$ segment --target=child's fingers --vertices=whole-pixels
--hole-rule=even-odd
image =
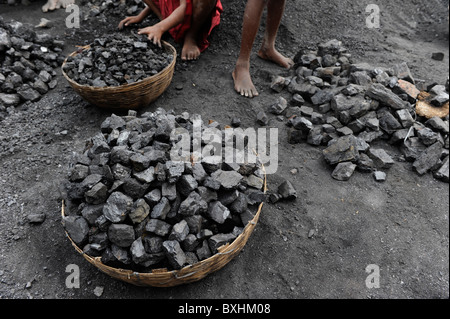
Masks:
[[[119,24],[119,29],[121,29],[125,26],[127,26],[131,23],[135,23],[132,21],[132,17],[126,17],[126,18],[122,20]]]

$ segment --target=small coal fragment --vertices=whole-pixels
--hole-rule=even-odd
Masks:
[[[211,257],[213,253],[212,253],[207,240],[203,240],[203,241],[200,247],[197,248],[196,253],[197,256],[199,261],[201,261],[207,259]]]
[[[262,126],[267,126],[269,122],[269,119],[267,115],[264,111],[260,111],[257,115],[257,120],[256,118],[257,123],[261,125]]]
[[[350,162],[342,162],[344,163],[339,163],[335,169],[332,174],[332,176],[335,180],[342,181],[348,181],[351,177],[356,169],[357,165]]]
[[[131,219],[134,224],[138,224],[145,220],[150,213],[150,207],[144,199],[139,199],[134,203],[134,207],[131,210],[129,214],[130,219]]]
[[[294,187],[290,181],[286,181],[284,182],[278,186],[278,194],[284,199],[292,200],[297,198],[297,193]]]
[[[373,174],[375,180],[379,182],[384,182],[386,179],[386,173],[384,172],[379,171],[375,171]]]
[[[179,213],[185,216],[192,216],[207,212],[208,207],[208,203],[201,198],[199,194],[195,192],[191,192],[187,198],[181,203],[179,209]]]
[[[287,101],[283,97],[279,97],[277,101],[273,104],[271,105],[269,109],[270,113],[274,114],[279,115],[283,113],[287,107]]]
[[[188,224],[186,220],[183,220],[173,226],[171,232],[169,236],[169,240],[175,240],[179,242],[181,242],[185,240],[190,231]]]
[[[40,224],[44,222],[46,218],[46,215],[43,213],[38,213],[34,214],[29,214],[27,217],[28,222],[32,224]]]
[[[226,219],[230,217],[230,210],[226,207],[221,203],[221,202],[218,201],[211,203],[208,210],[208,217],[209,217],[213,220],[219,224],[223,224],[226,220]]]
[[[170,240],[172,241],[165,241],[162,245],[165,253],[170,263],[174,269],[181,269],[185,263],[186,261],[186,256],[180,245],[178,241]]]
[[[212,178],[218,182],[224,189],[228,190],[237,188],[243,178],[243,176],[237,172],[233,171],[226,171],[218,170],[211,175]]]
[[[370,148],[367,154],[374,162],[375,166],[379,168],[385,168],[387,169],[391,167],[394,163],[394,161],[391,156],[388,155],[385,150],[381,149]]]
[[[171,225],[165,222],[158,219],[150,219],[147,224],[145,228],[145,230],[149,232],[162,237],[168,235],[172,227]]]
[[[103,213],[107,219],[114,223],[123,222],[131,209],[133,204],[133,200],[131,197],[127,196],[122,193],[118,192],[113,192],[109,197],[103,209]]]
[[[218,252],[218,248],[232,242],[236,237],[234,234],[228,233],[230,234],[218,234],[213,236],[209,238],[208,242],[210,249],[214,254]]]
[[[231,122],[231,126],[235,128],[237,128],[241,126],[241,119],[239,118],[234,117]]]
[[[130,248],[130,251],[131,257],[134,263],[139,264],[146,265],[146,262],[150,259],[150,255],[146,252],[143,241],[141,237],[137,238],[132,244]]]
[[[449,183],[449,156],[447,156],[443,162],[442,166],[436,171],[434,172],[434,176],[435,178],[443,181],[444,182]]]
[[[132,243],[133,243],[135,239],[135,235],[133,227],[129,225],[123,224],[113,224],[109,227],[108,232],[108,237],[111,242],[120,247],[125,248],[130,247]]]
[[[436,53],[432,53],[432,59],[438,61],[443,61],[445,56],[445,54],[441,52],[434,52]]]
[[[286,86],[286,80],[284,77],[280,76],[275,76],[277,77],[274,77],[270,86],[270,88],[274,91],[278,93],[282,92],[283,90]]]
[[[419,156],[413,164],[413,168],[416,170],[419,175],[424,175],[430,170],[439,162],[442,152],[442,143],[437,142],[430,146],[423,152]]]
[[[324,157],[327,162],[331,165],[337,164],[343,162],[350,161],[354,161],[358,160],[359,156],[357,141],[353,134],[348,136],[344,136],[338,139],[327,148],[323,152]]]

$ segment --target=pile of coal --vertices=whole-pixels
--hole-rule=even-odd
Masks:
[[[376,181],[383,181],[386,177],[386,171],[397,161],[410,161],[414,170],[421,175],[432,172],[436,178],[449,182],[449,122],[448,118],[449,106],[448,79],[446,85],[431,84],[427,86],[422,82],[416,81],[412,75],[407,63],[400,63],[388,69],[371,66],[367,63],[353,64],[350,55],[340,41],[332,40],[318,46],[317,51],[300,51],[295,58],[296,65],[289,77],[275,76],[270,87],[273,92],[281,93],[286,90],[290,93],[290,98],[279,97],[273,104],[269,106],[267,112],[288,118],[288,143],[295,144],[305,142],[311,145],[325,147],[323,154],[325,161],[334,167],[332,177],[341,181],[347,181],[356,170],[373,174]],[[390,154],[390,150],[379,145],[373,146],[378,140],[383,140],[400,149],[400,155]],[[258,123],[263,124],[264,116],[258,115]]]
[[[116,86],[137,82],[149,77],[157,74],[169,65],[173,61],[174,56],[163,49],[155,45],[144,36],[132,35],[126,35],[122,33],[115,33],[104,37],[95,39],[89,49],[83,50],[74,56],[69,56],[63,68],[67,76],[79,84],[97,87]]]
[[[55,69],[60,67],[64,59],[61,53],[64,46],[64,41],[61,41],[46,33],[38,33],[34,31],[34,26],[15,21],[6,22],[2,16],[0,16],[0,118],[10,107],[14,107],[25,101],[30,101],[34,102],[38,100],[51,89],[55,88],[57,84],[56,73]]]
[[[87,13],[88,17],[97,17],[103,15],[108,17],[115,16],[123,18],[126,16],[131,16],[138,15],[145,7],[144,1],[138,0],[81,0],[80,3],[82,7],[88,9]]]
[[[197,162],[192,161],[192,155],[188,155],[188,161],[173,160],[173,152],[178,154],[179,132],[187,132],[192,145],[210,145],[206,137],[193,134],[193,122],[196,116],[185,113],[178,115],[159,109],[154,112],[147,112],[138,117],[131,110],[128,116],[110,116],[102,123],[100,132],[88,141],[84,152],[75,154],[65,186],[66,192],[67,215],[63,219],[63,226],[73,241],[89,256],[100,256],[103,264],[145,272],[157,268],[178,269],[208,258],[217,253],[219,247],[235,240],[255,215],[260,204],[266,200],[264,189],[264,173],[259,163],[230,163],[217,157],[213,160],[208,155]],[[213,121],[207,125],[200,120],[202,131],[221,128],[219,123]],[[285,195],[293,196],[291,190],[282,188]],[[218,146],[235,147],[224,141]]]

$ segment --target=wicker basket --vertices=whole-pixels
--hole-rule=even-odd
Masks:
[[[86,85],[81,85],[69,78],[63,69],[67,61],[67,57],[62,66],[62,74],[77,93],[81,96],[88,102],[99,107],[113,109],[135,109],[146,106],[157,99],[167,88],[171,83],[176,62],[177,53],[175,48],[167,42],[162,41],[163,46],[167,52],[173,54],[173,60],[169,65],[157,74],[146,78],[137,82],[114,87],[94,87]],[[74,57],[80,51],[75,51],[69,55]],[[90,48],[87,45],[85,49]]]
[[[140,273],[130,270],[114,268],[106,265],[101,262],[101,257],[92,257],[86,254],[77,246],[66,232],[66,236],[68,237],[76,251],[82,255],[86,260],[106,274],[116,279],[138,286],[165,287],[173,287],[198,281],[210,274],[221,269],[235,257],[237,256],[246,244],[257,224],[263,207],[263,203],[261,203],[255,216],[246,226],[243,231],[233,242],[218,248],[218,253],[209,258],[192,265],[187,266],[179,270],[168,271],[167,269],[155,269],[148,273]],[[62,207],[62,217],[65,217],[64,206],[64,201]],[[266,181],[264,181],[264,191],[266,191]]]

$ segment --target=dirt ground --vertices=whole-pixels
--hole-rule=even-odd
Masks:
[[[259,223],[243,251],[223,269],[196,283],[172,288],[141,288],[112,279],[89,264],[71,246],[63,231],[60,212],[61,202],[60,186],[67,176],[69,161],[73,153],[81,151],[86,140],[98,132],[101,123],[112,112],[94,107],[83,101],[69,86],[59,72],[59,85],[37,102],[20,106],[0,123],[0,298],[128,298],[285,299],[449,298],[449,184],[435,180],[430,174],[421,177],[412,171],[411,164],[397,161],[388,173],[387,182],[379,184],[368,174],[356,173],[347,183],[332,180],[331,169],[322,159],[322,149],[305,143],[294,146],[287,144],[285,123],[271,117],[270,126],[279,128],[279,168],[277,174],[268,176],[268,186],[274,188],[286,178],[293,183],[299,195],[296,201],[265,205]],[[317,44],[335,38],[341,40],[353,56],[354,62],[368,62],[375,66],[389,66],[406,60],[415,79],[445,84],[449,73],[449,58],[448,0],[416,1],[379,0],[381,29],[368,29],[366,24],[368,0],[357,1],[289,0],[278,38],[278,48],[292,58],[302,48],[315,49]],[[197,62],[184,63],[178,59],[172,85],[158,100],[138,112],[152,111],[158,107],[201,114],[204,119],[213,119],[228,125],[233,117],[241,117],[243,127],[254,127],[257,112],[269,106],[277,96],[269,90],[271,76],[287,72],[252,55],[252,73],[261,96],[249,101],[234,92],[231,75],[239,49],[244,0],[225,0],[222,22],[211,38],[212,45]],[[64,22],[68,14],[63,10],[43,14],[40,9],[44,1],[34,1],[29,6],[0,4],[0,14],[5,20],[14,19],[36,25],[43,16],[55,24],[45,31],[66,40],[65,54],[72,52],[76,45],[88,43],[95,37],[114,30],[121,16],[112,16],[105,20],[91,18],[81,21],[80,29],[67,29]],[[78,265],[80,270],[80,288],[66,288],[66,267],[71,264]],[[366,288],[366,267],[372,264],[380,267],[380,288]],[[40,225],[30,225],[25,217],[32,213],[46,213],[46,220]],[[444,52],[444,62],[430,59],[433,52]],[[255,52],[262,39],[264,22],[255,44]],[[94,293],[95,287],[103,287],[103,293],[98,297]],[[401,153],[392,147],[387,150],[395,156]],[[295,168],[299,171],[294,176],[290,171]]]

